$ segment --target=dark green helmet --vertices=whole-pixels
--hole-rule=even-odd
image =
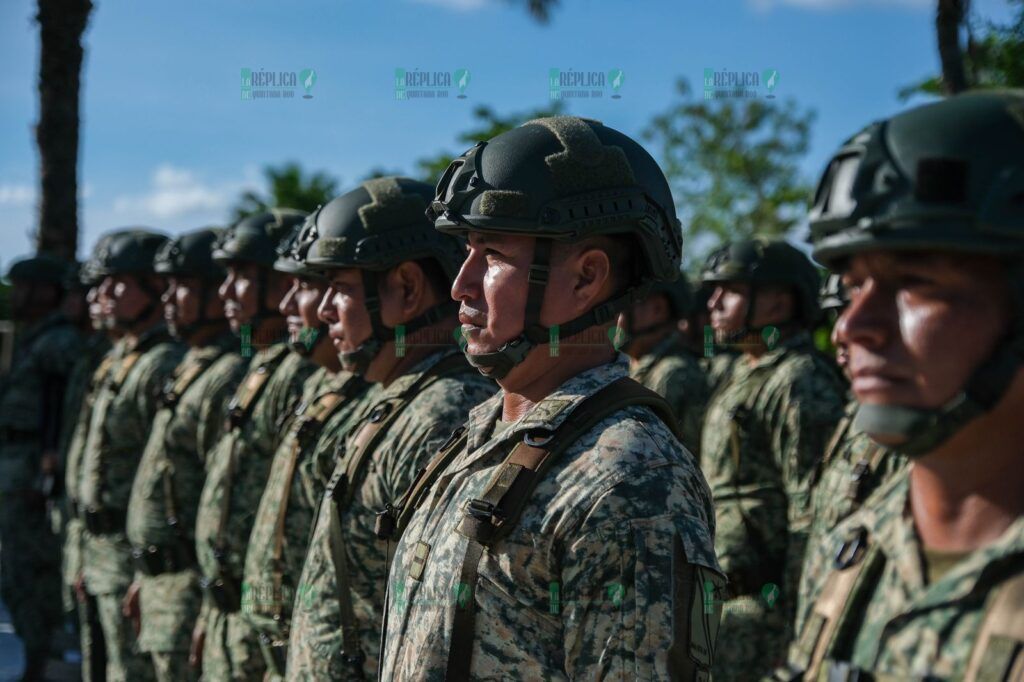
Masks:
[[[395,330],[384,326],[380,314],[379,279],[384,272],[406,261],[431,259],[437,262],[449,282],[456,276],[464,258],[464,245],[458,238],[436,232],[424,214],[433,195],[433,188],[425,183],[403,177],[383,177],[369,180],[317,210],[311,220],[312,225],[304,237],[306,266],[317,270],[355,268],[362,273],[366,306],[373,324],[373,336],[354,352],[341,354],[342,364],[352,372],[362,373],[388,340],[395,338]],[[457,305],[447,300],[404,324],[406,335],[435,323],[457,312]]]
[[[846,289],[842,282],[841,275],[832,272],[823,282],[819,295],[819,305],[822,311],[829,311],[840,312],[845,309],[849,302],[849,298]]]
[[[913,456],[929,453],[973,419],[990,410],[1001,400],[1024,357],[1024,252],[1024,91],[983,91],[963,94],[915,108],[871,125],[847,141],[829,164],[818,187],[810,222],[815,257],[833,269],[841,269],[843,259],[866,250],[932,250],[968,254],[987,254],[1008,260],[1016,313],[1011,337],[977,368],[956,396],[941,408],[927,410],[887,404],[862,404],[856,422],[864,432],[904,441],[895,448]]]
[[[311,268],[305,263],[306,255],[316,236],[316,219],[322,207],[318,207],[316,211],[308,216],[303,224],[294,229],[292,235],[279,246],[277,259],[274,264],[274,270],[289,275],[322,283],[325,291],[327,286],[323,271]],[[328,325],[321,321],[316,328],[304,327],[301,332],[290,340],[290,345],[293,351],[304,356],[311,356],[318,345],[329,342]]]
[[[690,315],[694,302],[694,292],[690,283],[684,274],[680,273],[679,277],[673,282],[657,282],[651,286],[650,295],[660,294],[665,296],[669,303],[673,321],[682,320]]]
[[[307,216],[303,224],[297,226],[289,237],[278,246],[278,256],[273,267],[277,272],[319,280],[325,279],[322,271],[309,267],[306,263],[306,256],[312,243],[316,238],[316,219],[320,212],[322,207],[318,207],[315,212]]]
[[[69,262],[49,254],[39,254],[39,255],[22,259],[12,264],[7,273],[7,279],[12,281],[16,279],[29,283],[51,283],[63,287],[69,270]]]
[[[294,229],[302,224],[307,215],[306,212],[285,208],[276,208],[268,211],[248,216],[226,230],[218,240],[213,252],[213,259],[219,263],[238,262],[252,263],[271,269],[277,259],[279,246],[291,236]]]
[[[901,113],[888,120],[872,124],[846,142],[827,167],[817,191],[810,219],[815,258],[827,266],[840,258],[869,249],[906,250],[924,249],[1020,257],[1024,250],[1024,91],[986,91],[968,93]]]
[[[203,283],[198,293],[199,299],[199,315],[195,322],[186,326],[181,325],[175,320],[168,320],[168,327],[172,335],[180,339],[186,339],[195,331],[211,324],[223,324],[226,320],[221,316],[210,318],[207,314],[208,302],[212,296],[216,296],[216,288],[226,275],[225,267],[213,260],[212,249],[223,230],[216,228],[205,228],[184,233],[166,243],[157,253],[154,259],[154,270],[159,274],[170,276],[197,278]]]
[[[819,318],[818,294],[820,285],[820,276],[816,267],[804,253],[783,240],[756,238],[731,243],[715,251],[707,261],[702,272],[702,281],[706,283],[743,282],[750,285],[750,297],[748,302],[746,331],[753,331],[751,324],[757,290],[762,285],[780,285],[793,287],[797,297],[798,310],[795,321],[806,327],[813,325]]]
[[[160,274],[199,278],[205,281],[218,283],[224,279],[226,273],[223,265],[215,261],[212,256],[213,247],[222,230],[214,228],[205,228],[188,232],[166,242],[157,253],[153,263],[154,271]]]
[[[106,245],[109,241],[112,235],[110,232],[99,237],[94,245],[93,250],[89,257],[83,262],[79,271],[79,279],[84,286],[89,287],[97,286],[103,281],[103,276],[98,272],[99,262],[99,254],[105,251]]]
[[[102,279],[109,276],[131,275],[136,277],[139,287],[148,295],[149,303],[131,320],[115,319],[111,316],[105,320],[109,326],[122,326],[135,324],[148,319],[159,303],[162,291],[152,285],[146,275],[154,274],[153,264],[156,253],[169,241],[167,236],[142,228],[128,228],[112,232],[97,244],[97,250],[91,266],[93,275]]]
[[[597,121],[569,116],[536,119],[478,144],[454,161],[442,176],[428,214],[440,232],[463,235],[469,230],[537,236],[524,332],[494,353],[468,356],[471,363],[498,379],[524,360],[533,347],[550,341],[553,332],[539,323],[539,309],[547,279],[551,240],[571,242],[597,235],[629,235],[636,247],[638,258],[634,272],[627,273],[628,290],[575,319],[559,326],[558,335],[561,339],[610,320],[646,294],[644,285],[653,281],[673,281],[678,275],[682,252],[682,236],[668,182],[654,159],[633,139]]]
[[[143,228],[129,228],[111,232],[100,244],[93,262],[93,271],[96,276],[102,277],[127,274],[142,275],[153,273],[153,261],[157,251],[168,241],[168,236]]]

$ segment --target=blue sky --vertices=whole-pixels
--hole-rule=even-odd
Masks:
[[[840,141],[867,122],[905,108],[895,95],[899,87],[938,70],[931,0],[564,0],[547,26],[534,23],[522,8],[497,0],[311,0],[229,0],[156,3],[127,0],[97,0],[85,39],[80,166],[80,254],[85,254],[102,231],[129,225],[147,225],[172,233],[225,221],[241,189],[262,188],[261,167],[296,159],[308,170],[328,170],[347,189],[374,167],[411,172],[416,159],[442,150],[461,151],[454,136],[472,123],[472,107],[485,103],[504,113],[550,105],[546,78],[551,67],[598,72],[621,67],[625,76],[620,98],[570,101],[568,113],[590,116],[634,136],[674,99],[674,81],[683,75],[698,89],[705,68],[745,71],[779,70],[776,94],[817,110],[811,149],[801,168],[813,181]],[[38,37],[31,0],[1,0],[0,15],[0,266],[31,250],[38,166],[31,128],[37,116]],[[393,82],[395,67],[435,72],[467,68],[472,76],[464,99],[396,101]],[[240,69],[292,72],[313,67],[318,77],[309,98],[262,100],[241,100]],[[1010,15],[1002,0],[977,0],[975,13],[1000,22]]]

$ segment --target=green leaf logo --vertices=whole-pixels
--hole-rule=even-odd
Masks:
[[[764,599],[770,610],[772,608],[777,600],[780,593],[779,587],[773,583],[766,583],[762,588],[761,592]]]
[[[777,327],[769,325],[762,330],[762,337],[769,350],[774,348],[780,336],[780,333]]]

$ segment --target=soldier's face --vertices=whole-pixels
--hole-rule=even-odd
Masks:
[[[172,331],[194,324],[200,320],[201,291],[202,283],[198,278],[180,278],[172,276],[168,278],[168,286],[162,296],[164,318]]]
[[[142,287],[140,281],[133,275],[113,275],[105,278],[100,286],[99,295],[104,315],[108,325],[122,328],[138,321],[140,316],[151,303],[150,294]]]
[[[91,286],[86,295],[86,301],[88,305],[88,313],[93,329],[98,331],[104,328],[104,318],[103,307],[99,298],[99,286]]]
[[[525,323],[529,268],[534,256],[534,238],[507,234],[488,234],[470,231],[467,256],[452,286],[452,298],[460,302],[459,320],[469,353],[474,354],[496,351],[523,331]],[[549,327],[578,317],[610,294],[611,280],[609,257],[597,246],[559,245],[552,249],[550,270],[540,314],[540,323]],[[535,370],[543,371],[539,364],[538,354],[548,354],[547,350],[535,349],[522,365],[523,371],[514,370],[501,383],[508,388],[518,381],[514,373],[524,378]],[[611,345],[595,344],[593,351],[598,354],[611,350]],[[590,351],[582,344],[576,349],[582,352]]]
[[[370,316],[365,306],[364,290],[360,271],[356,269],[340,269],[329,272],[330,285],[317,311],[318,319],[328,325],[329,336],[336,351],[340,353],[350,353],[355,351],[372,336],[372,324]]]
[[[224,304],[224,316],[228,319],[232,332],[239,333],[242,326],[250,322],[259,313],[259,266],[249,263],[243,264],[228,264],[227,269],[227,276],[217,292]]]
[[[716,285],[708,301],[708,308],[713,329],[720,334],[729,334],[739,332],[744,328],[749,298],[749,284],[738,282],[726,282]]]
[[[327,285],[319,281],[300,277],[292,277],[290,288],[281,301],[278,309],[286,318],[287,326],[291,342],[303,341],[304,329],[315,330],[321,325],[316,313],[322,302],[326,300]]]
[[[849,347],[849,370],[858,402],[922,408],[938,408],[957,395],[970,375],[1006,336],[1012,315],[1003,265],[995,258],[956,256],[934,252],[869,252],[852,257],[842,277],[850,293],[850,303],[836,324],[836,339]]]

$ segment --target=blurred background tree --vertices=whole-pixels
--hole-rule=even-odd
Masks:
[[[252,191],[244,191],[233,210],[233,223],[251,214],[264,211],[271,207],[286,207],[311,212],[319,206],[328,202],[337,194],[339,181],[322,170],[311,174],[306,174],[298,162],[288,162],[277,166],[266,166],[263,171],[268,188],[268,193],[262,194]]]
[[[698,266],[710,250],[721,243],[760,234],[783,236],[802,219],[808,206],[813,188],[800,174],[799,163],[807,151],[815,112],[800,107],[792,99],[777,103],[760,98],[730,98],[707,100],[694,96],[686,79],[677,80],[678,101],[654,117],[643,133],[644,140],[653,144],[651,150],[659,160],[672,188],[685,238],[688,270]]]

